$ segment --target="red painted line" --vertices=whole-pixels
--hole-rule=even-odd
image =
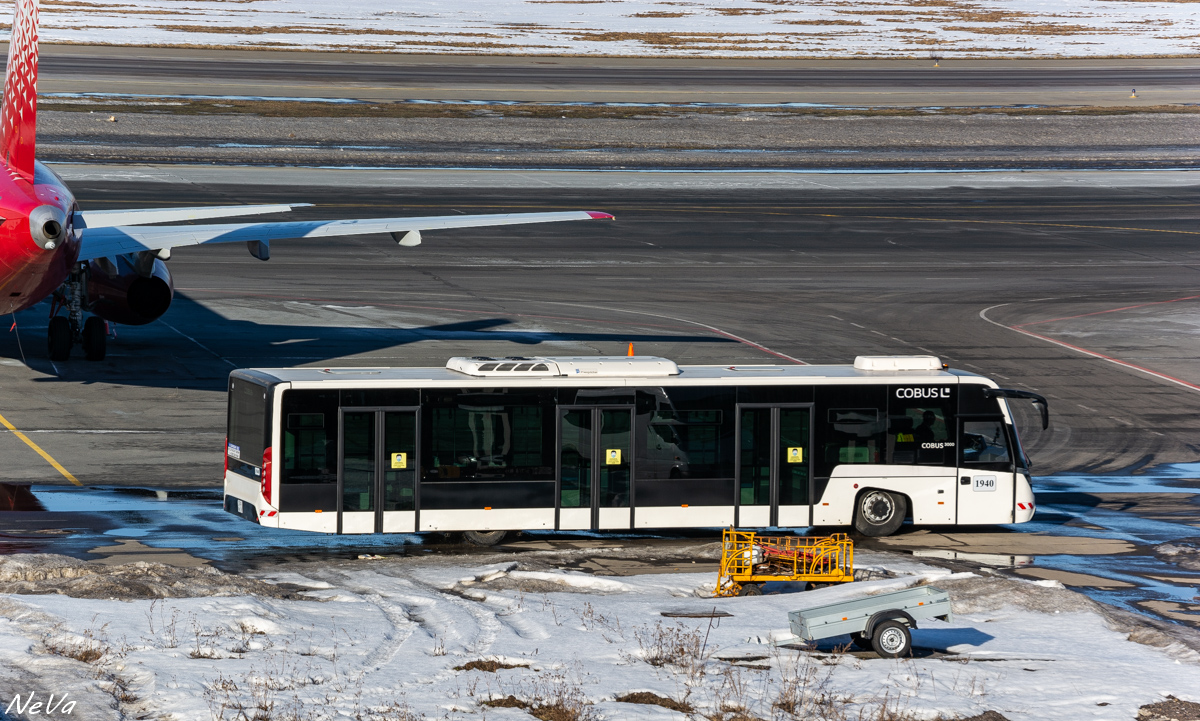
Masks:
[[[1100,353],[1093,351],[1023,329],[1018,326],[1005,326],[1014,331],[1055,344],[1100,359],[1180,385],[1200,392],[1200,386],[1147,368]]]
[[[1163,304],[1167,304],[1190,300],[1200,299],[1200,295],[1194,295],[1163,301],[1152,302],[1127,306],[1101,311],[1070,316],[1030,322],[1009,327],[1018,328],[1022,328],[1027,326],[1054,322],[1117,312],[1127,310]]]

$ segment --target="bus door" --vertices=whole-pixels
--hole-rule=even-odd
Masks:
[[[957,498],[957,524],[992,524],[1013,522],[1015,495],[1014,459],[1006,421],[1002,416],[988,417],[961,417],[959,432],[959,479]]]
[[[633,408],[626,406],[615,408],[593,407],[559,407],[558,529],[565,530],[630,529],[632,524],[631,504]]]
[[[811,526],[811,450],[812,444],[811,405],[751,405],[741,404],[738,408],[738,492],[735,525],[740,527]]]
[[[338,533],[353,534],[388,532],[412,532],[416,530],[417,408],[343,408],[341,412],[338,478]]]

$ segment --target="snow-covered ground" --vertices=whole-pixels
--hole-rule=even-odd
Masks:
[[[338,3],[296,0],[42,0],[42,42],[418,52],[572,55],[786,57],[925,57],[934,50],[948,57],[1082,57],[1144,55],[1193,55],[1200,51],[1200,5],[1188,1],[1094,0],[908,0],[903,2],[822,0],[426,0],[400,4],[383,0],[346,0]]]
[[[1092,602],[1053,583],[949,573],[899,556],[866,554],[858,568],[897,576],[813,591],[720,600],[707,598],[715,579],[710,573],[600,577],[559,570],[554,557],[526,553],[519,564],[494,557],[475,567],[464,557],[420,556],[284,565],[252,576],[305,591],[297,598],[243,595],[143,600],[104,600],[52,595],[12,595],[0,600],[0,692],[11,716],[22,718],[11,705],[13,696],[68,694],[75,718],[270,719],[530,719],[519,704],[531,705],[539,718],[556,721],[685,719],[685,714],[656,705],[616,700],[645,691],[678,702],[713,720],[879,718],[885,705],[895,719],[958,718],[994,709],[1009,719],[1134,719],[1139,706],[1173,695],[1200,702],[1200,661],[1195,652],[1152,631],[1119,626]],[[943,651],[917,659],[888,660],[833,649],[845,638],[825,643],[817,653],[776,647],[770,641],[788,638],[787,611],[865,594],[896,590],[922,581],[950,590],[956,601],[954,623],[932,622],[914,633],[915,646]],[[46,574],[54,559],[26,568],[29,556],[0,561],[0,576]],[[733,614],[719,619],[663,617],[662,612],[703,612],[715,609]],[[494,661],[511,668],[464,670],[478,661]],[[486,705],[511,696],[508,707]]]

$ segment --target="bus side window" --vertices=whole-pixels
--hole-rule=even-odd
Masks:
[[[886,439],[888,428],[886,385],[856,385],[852,386],[816,386],[815,391],[816,410],[814,416],[815,431],[814,477],[829,477],[836,466],[842,464],[877,464],[886,462]]]
[[[963,421],[960,441],[961,451],[961,461],[963,465],[971,465],[1001,463],[1008,464],[1011,457],[1003,421],[999,420],[987,420],[985,421]]]
[[[282,484],[331,484],[337,481],[337,425],[338,391],[288,390],[283,393],[282,406],[283,424],[280,478]]]
[[[422,441],[422,480],[427,482],[469,480],[553,480],[555,446],[554,393],[542,390],[470,389],[452,390],[432,390],[424,397]]]
[[[827,420],[829,432],[825,446],[825,461],[834,464],[880,463],[880,446],[879,439],[881,424],[879,410],[871,408],[830,408],[827,414]]]
[[[954,466],[956,462],[954,431],[954,422],[956,403],[953,386],[890,386],[889,391],[889,418],[887,442],[887,462],[892,464]]]

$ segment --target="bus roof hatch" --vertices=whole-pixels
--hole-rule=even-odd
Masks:
[[[627,376],[656,377],[677,375],[681,372],[675,362],[665,358],[650,356],[594,356],[548,357],[537,356],[529,357],[453,357],[446,362],[447,369],[473,376],[499,377],[562,376],[598,377],[623,377]]]

